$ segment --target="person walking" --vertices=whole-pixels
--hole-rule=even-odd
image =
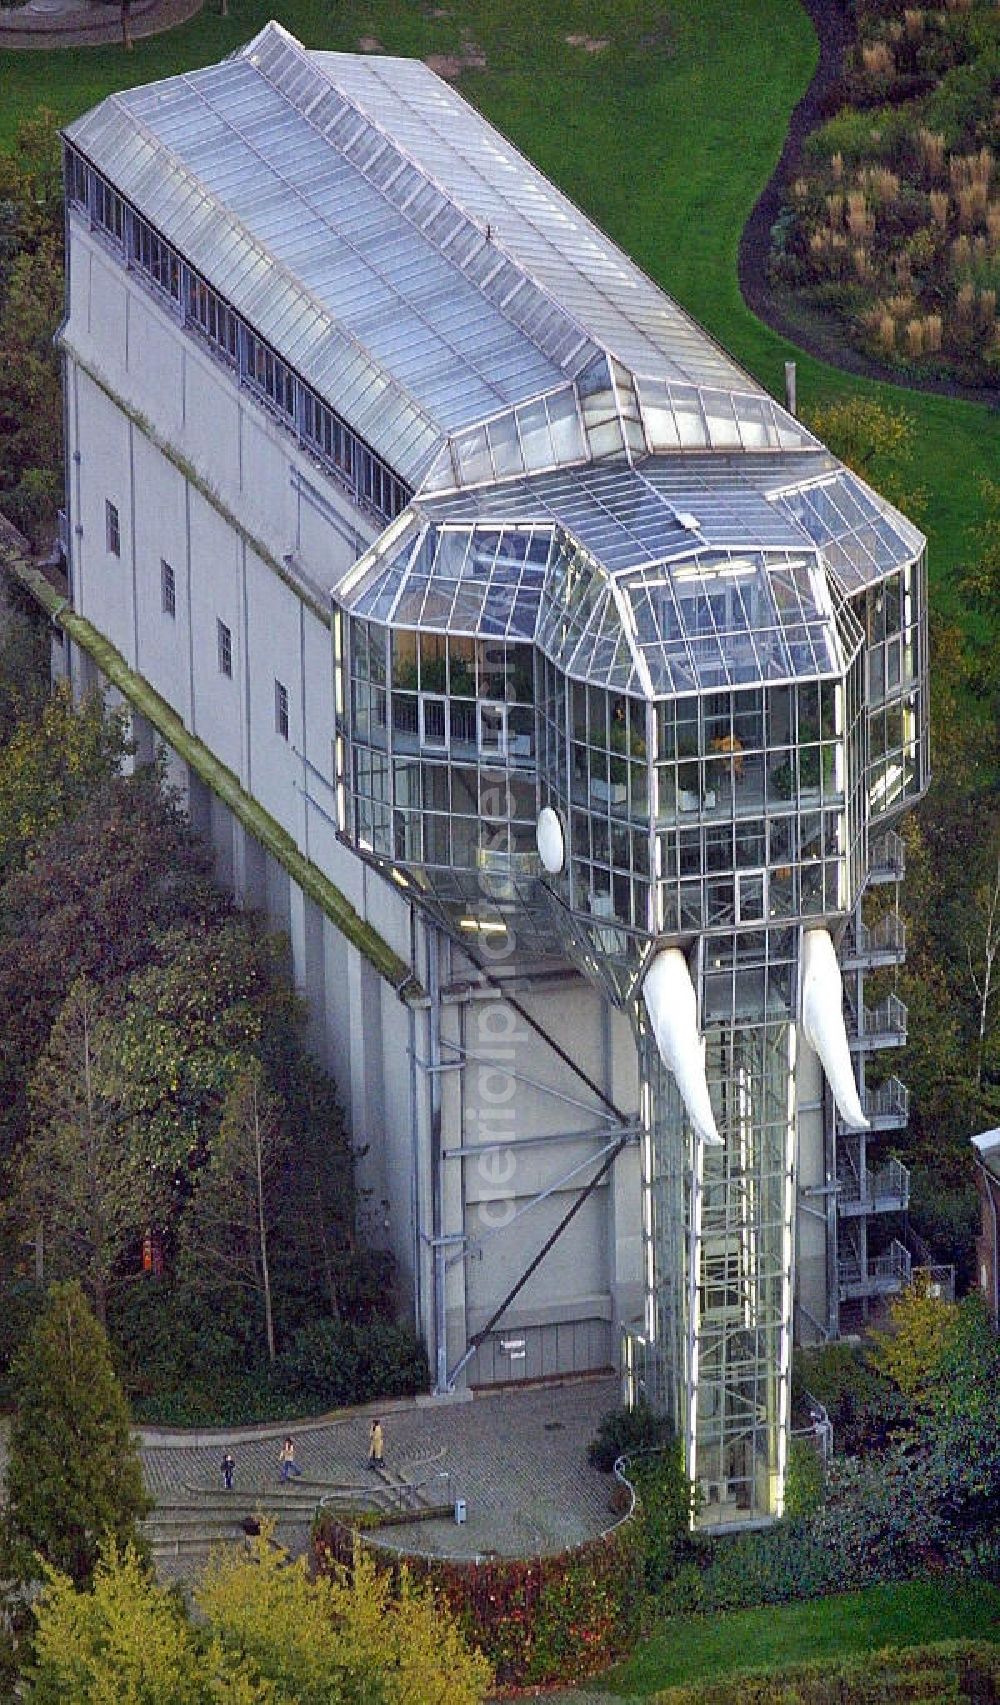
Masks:
[[[372,1469],[378,1469],[383,1466],[384,1456],[384,1439],[381,1421],[376,1418],[371,1424],[368,1466]]]
[[[231,1452],[227,1450],[222,1458],[221,1469],[225,1489],[228,1491],[233,1489],[235,1466],[235,1460]]]
[[[295,1446],[291,1436],[286,1436],[279,1456],[280,1482],[286,1483],[293,1478],[301,1477],[302,1471],[295,1459]]]

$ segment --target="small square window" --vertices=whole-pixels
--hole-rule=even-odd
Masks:
[[[232,637],[230,628],[219,619],[217,625],[218,662],[220,672],[231,679],[233,673],[232,652]]]
[[[176,595],[175,574],[173,568],[165,559],[161,559],[161,585],[162,607],[163,613],[174,619],[176,615]]]
[[[275,729],[281,738],[288,740],[289,736],[289,721],[288,692],[286,686],[279,681],[275,679]]]
[[[106,548],[108,553],[117,557],[121,556],[119,514],[117,508],[110,500],[106,500],[105,507],[106,529]]]

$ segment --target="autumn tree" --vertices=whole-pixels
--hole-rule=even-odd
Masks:
[[[108,1072],[109,1031],[95,986],[82,978],[71,987],[34,1076],[31,1089],[32,1121],[20,1162],[18,1204],[26,1225],[40,1228],[48,1266],[62,1276],[79,1274],[101,1326],[106,1326],[108,1295],[130,1243],[136,1242],[148,1211],[150,1191],[145,1169],[121,1138],[114,1090]]]
[[[100,695],[91,695],[80,707],[75,706],[69,686],[60,682],[47,701],[39,719],[19,723],[8,742],[0,750],[0,881],[4,881],[26,862],[27,854],[46,834],[84,809],[94,789],[116,772],[128,748],[126,716],[117,712],[107,713]]]
[[[143,1705],[208,1705],[212,1697],[204,1656],[176,1595],[156,1585],[135,1547],[110,1541],[102,1545],[90,1592],[81,1593],[70,1576],[48,1568],[42,1592],[34,1608],[33,1656],[20,1695],[32,1705],[102,1705],[111,1700],[141,1701]]]
[[[23,1581],[38,1577],[43,1562],[65,1572],[78,1587],[90,1581],[104,1536],[111,1535],[119,1544],[138,1543],[136,1524],[150,1508],[132,1435],[127,1406],[113,1368],[107,1336],[89,1308],[79,1283],[71,1281],[50,1286],[47,1305],[15,1360],[12,1380],[16,1404],[10,1432],[3,1531],[6,1572]]]
[[[905,411],[880,402],[870,395],[858,394],[837,398],[802,411],[804,422],[827,446],[833,453],[910,517],[918,517],[926,505],[926,494],[912,486],[912,464],[916,438],[915,422]]]
[[[124,1700],[140,1705],[481,1705],[491,1678],[488,1661],[466,1646],[453,1619],[426,1593],[414,1591],[405,1579],[398,1597],[368,1557],[360,1554],[351,1573],[311,1580],[305,1562],[290,1563],[265,1532],[250,1543],[249,1555],[231,1548],[217,1553],[196,1592],[198,1622],[188,1620],[178,1596],[156,1585],[133,1548],[108,1541],[97,1564],[91,1589],[81,1593],[67,1576],[50,1569],[35,1609],[34,1657],[21,1689],[29,1705],[106,1705]]]
[[[870,1341],[871,1360],[877,1371],[890,1380],[910,1403],[918,1406],[934,1385],[956,1324],[957,1306],[932,1293],[921,1274],[915,1283],[903,1290],[891,1303],[888,1329],[872,1331]]]
[[[223,1105],[233,1085],[260,1054],[266,1027],[270,1046],[279,1047],[294,1036],[300,1008],[283,972],[281,946],[248,918],[232,915],[211,928],[189,927],[169,931],[156,943],[154,963],[137,973],[129,983],[126,1007],[116,1031],[114,1056],[120,1084],[123,1131],[151,1173],[160,1215],[172,1220],[189,1197],[193,1177],[208,1158],[218,1132]]]
[[[477,1705],[485,1697],[492,1675],[486,1658],[466,1646],[453,1617],[428,1594],[415,1589],[404,1576],[398,1595],[367,1553],[359,1547],[351,1571],[336,1567],[312,1580],[304,1561],[288,1566],[269,1544],[266,1531],[253,1543],[250,1558],[232,1550],[216,1554],[194,1595],[198,1610],[225,1652],[239,1658],[253,1676],[276,1685],[279,1699],[295,1699],[301,1705],[334,1705],[378,1699],[386,1705]]]
[[[268,1088],[260,1063],[254,1059],[238,1075],[225,1100],[219,1130],[209,1159],[198,1176],[190,1206],[185,1216],[183,1237],[186,1248],[186,1281],[196,1289],[234,1291],[252,1299],[262,1312],[268,1357],[273,1364],[276,1352],[272,1293],[271,1250],[279,1203],[281,1173],[289,1148],[289,1136],[278,1101]]]
[[[116,775],[93,784],[79,810],[33,842],[31,861],[11,874],[0,890],[0,1008],[6,1016],[0,1039],[0,1181],[6,1159],[23,1142],[27,1127],[27,1086],[61,1005],[74,979],[84,975],[99,985],[109,1013],[124,997],[125,980],[149,962],[159,935],[190,919],[210,923],[232,912],[232,907],[210,881],[210,858],[156,768],[144,768],[129,776]]]

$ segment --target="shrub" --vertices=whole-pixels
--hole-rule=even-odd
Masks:
[[[834,1444],[838,1453],[849,1455],[882,1447],[908,1416],[905,1402],[889,1383],[871,1368],[860,1349],[845,1343],[837,1343],[813,1350],[804,1350],[796,1355],[793,1372],[796,1402],[806,1390],[826,1408],[834,1429]]]
[[[811,1598],[841,1590],[855,1583],[840,1559],[809,1531],[808,1522],[786,1520],[768,1531],[693,1541],[691,1560],[680,1567],[674,1579],[664,1583],[657,1597],[657,1612],[667,1615],[738,1610],[764,1604]]]
[[[826,1487],[826,1471],[822,1456],[809,1440],[802,1438],[793,1438],[790,1445],[785,1492],[785,1514],[791,1521],[811,1515],[822,1504]]]
[[[646,1405],[640,1403],[635,1408],[621,1407],[607,1412],[601,1420],[596,1435],[588,1447],[588,1460],[601,1471],[610,1473],[619,1457],[656,1449],[670,1444],[673,1436],[669,1421],[657,1415]]]
[[[647,1591],[655,1593],[663,1583],[674,1576],[691,1551],[690,1525],[694,1496],[693,1488],[684,1471],[680,1444],[676,1441],[669,1447],[627,1463],[627,1474],[636,1489]]]
[[[409,1326],[375,1319],[361,1324],[324,1319],[313,1322],[299,1330],[288,1349],[278,1359],[275,1374],[277,1384],[296,1400],[310,1398],[322,1409],[389,1397],[406,1396],[429,1388],[429,1372],[425,1348]]]
[[[403,1557],[370,1549],[379,1568],[398,1580],[403,1569],[416,1587],[430,1586],[438,1602],[443,1600],[467,1641],[480,1649],[494,1667],[498,1684],[519,1687],[580,1679],[601,1668],[630,1647],[639,1635],[641,1604],[641,1531],[639,1522],[629,1518],[607,1534],[569,1551],[538,1558],[457,1562],[418,1555]],[[321,1572],[333,1564],[351,1565],[356,1535],[333,1518],[324,1515],[314,1527],[314,1559]]]

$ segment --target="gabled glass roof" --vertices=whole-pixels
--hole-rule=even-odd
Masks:
[[[637,380],[638,396],[646,443],[652,452],[659,453],[680,449],[739,450],[747,451],[819,448],[817,441],[798,420],[766,395],[671,383],[639,376]]]
[[[244,49],[222,63],[112,96],[66,129],[68,138],[405,481],[417,486],[435,463],[433,490],[616,453],[691,448],[774,449],[813,442],[703,331],[446,84],[419,62],[310,52],[273,22]]]
[[[344,94],[390,135],[433,182],[447,186],[455,201],[483,226],[487,225],[515,268],[569,314],[595,344],[615,356],[634,373],[744,391],[760,388],[708,335],[504,137],[491,128],[459,94],[416,60],[319,52],[312,56]]]

